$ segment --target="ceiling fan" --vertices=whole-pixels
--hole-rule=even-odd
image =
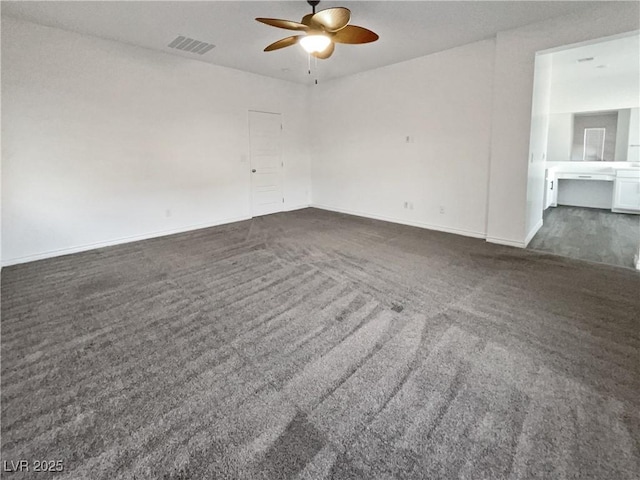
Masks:
[[[286,37],[267,46],[264,50],[265,52],[272,51],[300,43],[307,52],[317,58],[328,59],[334,52],[336,43],[349,44],[362,44],[376,41],[379,37],[375,32],[359,26],[349,25],[351,14],[349,9],[341,7],[324,9],[316,13],[316,6],[321,2],[309,0],[307,2],[312,8],[312,13],[304,16],[300,22],[269,18],[255,18],[258,22],[284,29],[304,32],[304,34]]]

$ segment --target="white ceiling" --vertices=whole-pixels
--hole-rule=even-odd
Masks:
[[[588,77],[615,77],[630,76],[636,79],[640,78],[640,38],[639,34],[635,34],[562,50],[552,53],[552,73],[555,82],[574,84],[583,80]]]
[[[312,9],[305,1],[263,1],[158,1],[2,2],[2,15],[160,51],[245,71],[301,83],[310,83],[307,67],[307,56],[298,45],[269,53],[262,52],[265,46],[278,39],[296,33],[259,24],[254,17],[273,17],[298,21]],[[615,2],[543,1],[322,1],[317,9],[342,6],[352,9],[352,24],[367,27],[380,35],[380,41],[364,45],[338,45],[333,56],[327,60],[318,60],[317,78],[324,80],[361,72],[455,47],[490,37],[501,31],[590,8],[603,3],[615,9]],[[202,56],[170,49],[166,46],[179,34],[217,45],[214,49]]]

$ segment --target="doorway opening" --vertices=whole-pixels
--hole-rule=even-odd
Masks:
[[[567,46],[536,54],[530,145],[527,224],[531,248],[565,256],[639,269],[640,243],[640,31],[581,44]]]

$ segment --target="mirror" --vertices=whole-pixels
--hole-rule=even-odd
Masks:
[[[637,129],[640,116],[640,108],[626,108],[625,109],[549,114],[549,120],[547,154],[548,161],[595,162],[637,162],[636,141],[632,141],[633,129]]]
[[[629,135],[630,109],[615,111],[584,112],[573,114],[573,132],[570,161],[602,161],[606,162],[621,161],[627,161],[626,154]]]

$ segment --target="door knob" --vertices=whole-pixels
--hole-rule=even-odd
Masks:
[[[252,173],[256,173],[256,169],[252,169]]]

